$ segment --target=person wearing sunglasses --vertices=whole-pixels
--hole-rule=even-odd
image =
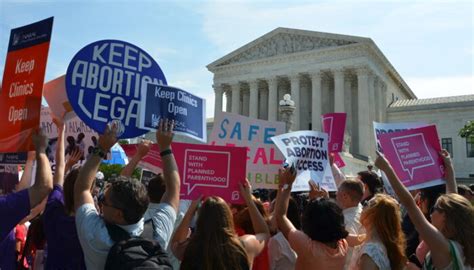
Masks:
[[[126,177],[120,177],[111,183],[105,190],[101,205],[102,215],[96,210],[91,192],[91,188],[100,164],[105,155],[117,141],[118,124],[112,123],[106,127],[105,131],[99,138],[98,143],[91,156],[80,169],[74,189],[74,199],[76,218],[76,226],[80,243],[83,249],[85,262],[87,269],[104,269],[109,251],[116,241],[112,241],[109,228],[118,229],[122,235],[124,230],[131,237],[138,237],[142,235],[145,225],[144,216],[149,204],[149,197],[145,186],[137,180]],[[162,160],[171,159],[175,163],[170,146],[172,135],[173,125],[168,121],[161,121],[157,134],[159,146],[162,138],[168,143],[168,149],[161,149]],[[177,180],[178,184],[173,192],[179,194],[179,176],[176,168],[170,172]],[[180,199],[175,196],[171,195],[173,206],[178,204]]]

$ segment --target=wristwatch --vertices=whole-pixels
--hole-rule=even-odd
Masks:
[[[92,153],[94,155],[96,155],[102,158],[105,158],[106,154],[102,149],[98,147],[94,147]]]

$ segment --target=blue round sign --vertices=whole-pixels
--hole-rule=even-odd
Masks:
[[[167,85],[165,77],[160,67],[148,53],[136,46],[127,42],[116,40],[102,40],[90,44],[81,49],[74,57],[68,67],[66,77],[66,88],[68,99],[75,112],[86,124],[99,133],[103,133],[108,122],[119,121],[124,128],[119,138],[130,138],[139,136],[149,131],[139,128],[139,117],[141,102],[141,89],[149,83],[162,84]]]

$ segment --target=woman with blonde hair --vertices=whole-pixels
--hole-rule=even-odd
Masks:
[[[172,249],[174,255],[181,260],[181,269],[201,269],[205,270],[218,269],[240,270],[251,269],[253,260],[263,249],[270,235],[268,227],[264,219],[257,209],[251,195],[250,186],[248,182],[244,185],[241,185],[241,192],[248,207],[255,234],[253,235],[248,234],[238,237],[234,229],[234,224],[231,210],[227,204],[222,198],[215,196],[209,197],[204,200],[201,207],[199,209],[200,199],[194,200],[177,229],[171,241]],[[198,215],[195,229],[192,235],[188,237],[190,224],[196,211],[198,211]]]
[[[356,247],[350,265],[350,269],[402,269],[406,266],[407,259],[404,253],[405,247],[405,238],[401,228],[401,213],[397,201],[388,195],[382,194],[377,194],[366,204],[359,220],[366,230],[366,239],[363,245]]]
[[[421,238],[429,248],[430,252],[425,259],[424,269],[472,269],[474,266],[474,207],[463,197],[454,193],[442,195],[438,198],[434,206],[431,216],[431,224],[425,217],[406,188],[402,184],[390,164],[379,152],[375,165],[385,173],[400,201],[405,207],[416,229],[419,233]],[[449,153],[444,150],[440,154],[443,158],[446,166],[452,168]],[[450,175],[454,172],[447,171]]]

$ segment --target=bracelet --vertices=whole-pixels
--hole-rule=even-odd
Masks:
[[[291,186],[287,184],[284,184],[281,188],[282,191],[290,189],[291,191]]]
[[[166,149],[168,150],[163,150],[165,151],[160,152],[160,156],[163,157],[169,155],[173,153],[171,149]]]

